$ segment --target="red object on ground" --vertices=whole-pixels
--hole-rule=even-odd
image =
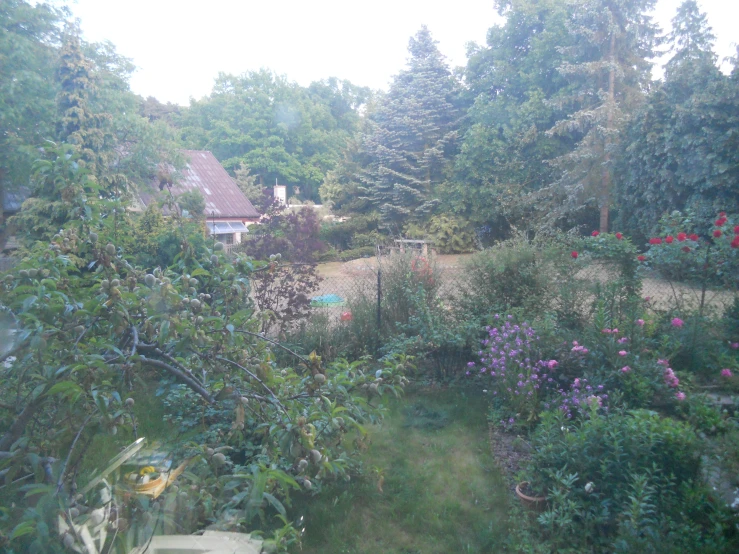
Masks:
[[[346,311],[341,313],[340,318],[341,321],[350,321],[353,319],[353,315],[350,311]]]

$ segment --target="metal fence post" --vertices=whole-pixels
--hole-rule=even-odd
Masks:
[[[382,287],[381,268],[378,267],[377,278],[377,350],[379,354],[381,331],[382,318],[381,313]]]

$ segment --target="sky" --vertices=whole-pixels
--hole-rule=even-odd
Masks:
[[[238,74],[267,67],[302,85],[333,76],[376,89],[386,89],[391,79],[406,65],[408,39],[425,23],[452,67],[465,65],[468,42],[485,43],[487,29],[502,22],[491,0],[373,0],[366,2],[343,0],[148,0],[69,0],[74,16],[79,18],[84,36],[89,41],[111,40],[119,53],[132,59],[137,68],[131,79],[131,90],[143,96],[153,96],[161,101],[187,105],[190,98],[200,99],[209,93],[219,72]],[[735,54],[734,43],[738,42],[739,0],[698,0],[716,36],[716,51],[721,59]],[[669,30],[670,22],[681,0],[658,0],[654,16],[663,29]]]

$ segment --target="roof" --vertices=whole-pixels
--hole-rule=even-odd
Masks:
[[[239,218],[243,219],[258,218],[260,215],[212,153],[208,151],[184,150],[183,153],[188,160],[186,167],[180,172],[179,179],[171,188],[172,194],[176,196],[191,190],[199,190],[205,200],[206,206],[204,214],[209,218],[214,216],[218,218]],[[158,182],[151,182],[149,190],[140,191],[140,196],[143,203],[148,206],[158,195]]]

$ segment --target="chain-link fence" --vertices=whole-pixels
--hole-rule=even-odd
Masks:
[[[411,258],[402,262],[395,262],[392,255],[355,260],[351,262],[326,264],[318,270],[322,278],[313,297],[310,317],[317,315],[324,316],[331,324],[339,322],[350,306],[375,302],[377,326],[388,323],[386,319],[399,310],[402,298],[388,298],[388,291],[397,287],[398,283],[388,281],[397,278],[397,264],[406,263],[408,271],[416,281],[426,285],[427,291],[433,294],[440,305],[451,311],[461,302],[474,303],[475,283],[471,278],[466,259],[462,257],[439,257],[430,261],[422,257]],[[666,279],[655,271],[639,273],[636,292],[642,297],[645,309],[662,312],[667,311],[682,313],[703,309],[706,314],[720,315],[734,304],[738,291],[715,288]],[[581,303],[587,304],[609,287],[624,287],[617,266],[592,261],[582,263],[582,268],[571,276],[569,283],[551,283],[555,286],[569,286],[575,290]]]

